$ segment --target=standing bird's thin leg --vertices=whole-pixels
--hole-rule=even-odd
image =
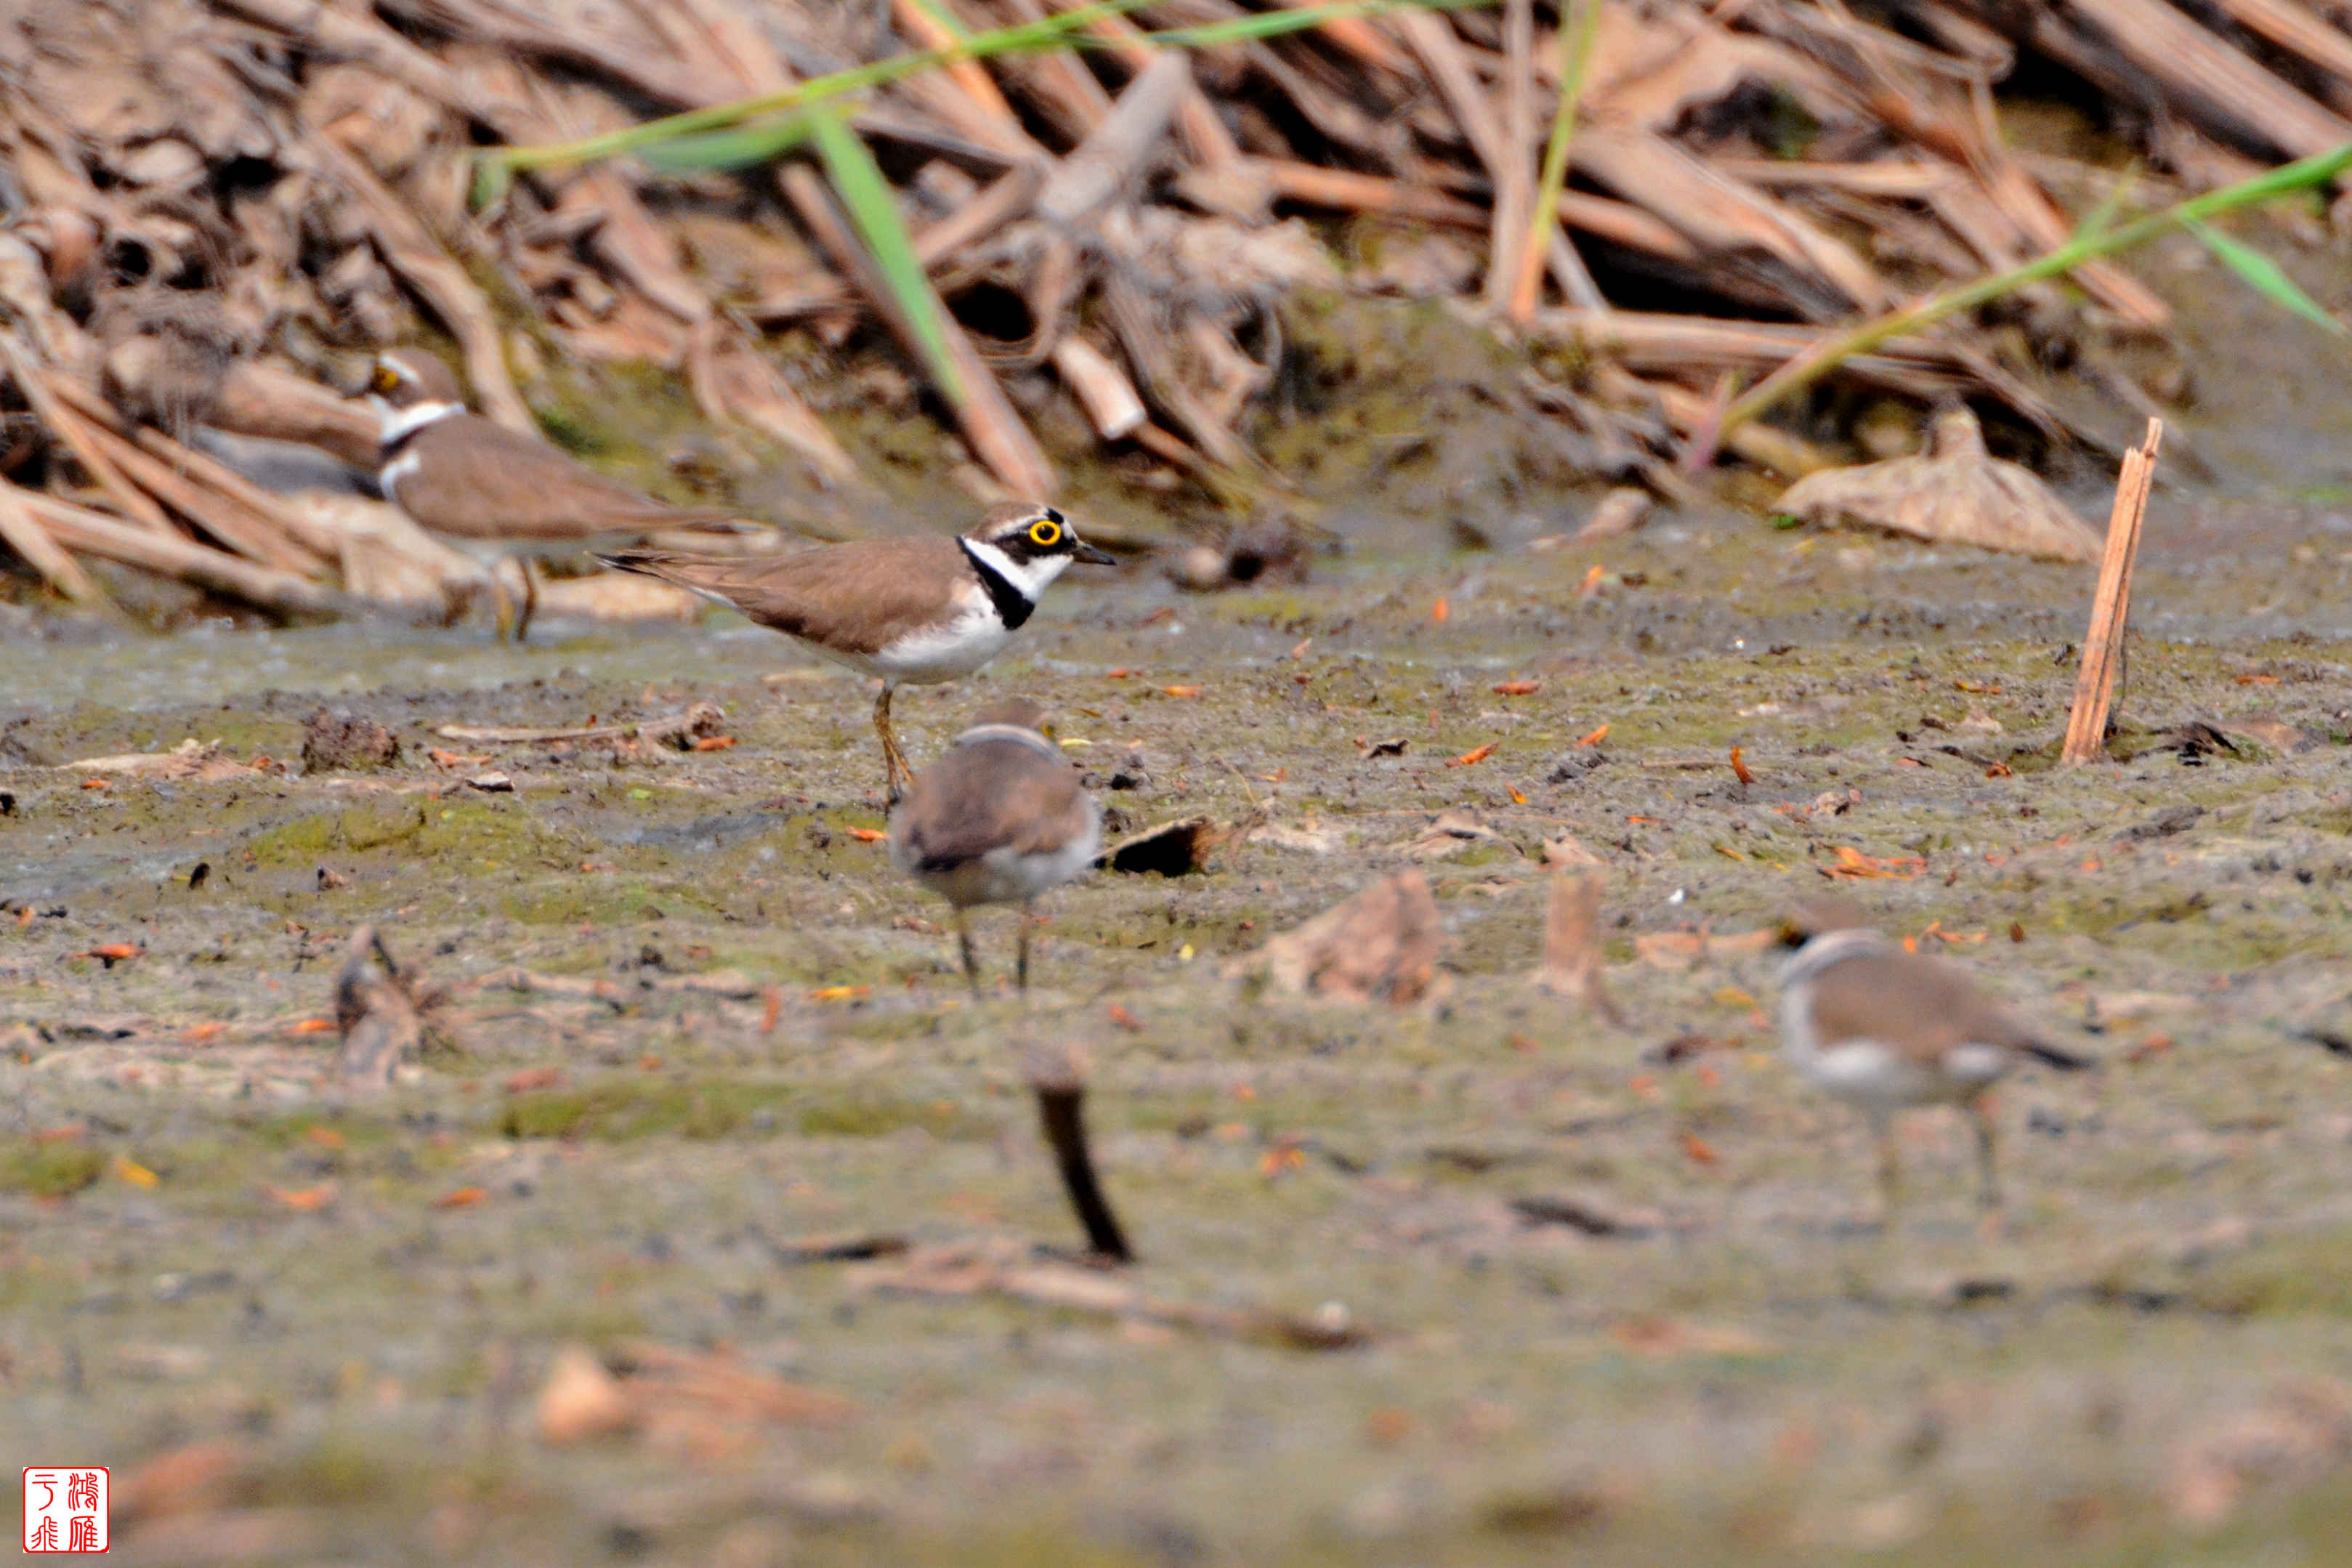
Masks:
[[[513,597],[502,579],[494,562],[487,570],[486,578],[493,600],[495,640],[502,644],[509,642],[518,612]]]
[[[1031,936],[1033,923],[1032,913],[1034,900],[1024,900],[1021,908],[1018,942],[1017,976],[1018,988],[1024,995],[1028,990]]]
[[[895,688],[886,681],[877,698],[874,710],[874,725],[883,747],[886,763],[886,794],[887,805],[895,806],[904,795],[901,778],[911,781],[913,770],[898,745],[890,721],[891,702]]]
[[[1878,1174],[1881,1201],[1882,1224],[1891,1229],[1899,1205],[1901,1179],[1896,1142],[1892,1116],[1881,1112],[1873,1115],[1872,1121],[1878,1153]]]
[[[513,643],[519,647],[524,643],[528,630],[535,614],[538,597],[535,581],[529,558],[518,556],[516,562],[522,584],[522,593],[513,634]]]
[[[958,906],[955,910],[956,925],[962,962],[974,998],[979,999],[982,994],[980,976],[974,948],[969,928],[969,914],[965,908]]]
[[[1988,1097],[1981,1097],[1971,1104],[1970,1110],[1975,1125],[1979,1183],[1979,1201],[1980,1209],[1987,1215],[1998,1214],[2003,1205],[1996,1171],[1997,1128]]]

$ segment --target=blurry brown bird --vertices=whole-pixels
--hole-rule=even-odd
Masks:
[[[1028,988],[1031,906],[1036,897],[1084,873],[1102,853],[1101,807],[1081,786],[1077,772],[1039,728],[1045,713],[1032,702],[1013,701],[984,709],[937,762],[919,774],[890,822],[890,858],[896,869],[947,899],[953,909],[964,970],[976,995],[980,990],[979,972],[968,924],[968,910],[976,904],[1021,904],[1017,976],[1021,990]]]
[[[660,531],[677,529],[743,532],[733,514],[721,509],[677,507],[649,498],[579,463],[551,445],[467,411],[453,373],[434,355],[409,348],[377,354],[365,394],[383,419],[378,479],[383,495],[421,526],[483,562],[498,605],[499,634],[522,642],[538,603],[528,558],[631,542]],[[510,599],[496,568],[509,559],[517,560],[523,582],[520,607]]]
[[[2055,1047],[1979,989],[1963,970],[1948,960],[1910,952],[1864,926],[1858,912],[1840,900],[1824,899],[1798,905],[1782,923],[1782,942],[1798,949],[1783,966],[1780,1021],[1785,1054],[1801,1073],[1824,1091],[1864,1109],[1878,1142],[1881,1198],[1890,1218],[1898,1198],[1899,1173],[1891,1124],[1896,1110],[1916,1105],[1951,1104],[1968,1107],[1975,1123],[1980,1207],[1992,1212],[2001,1204],[1996,1171],[1997,1132],[1985,1096],[1996,1081],[2031,1058],[2067,1071],[2088,1068],[2093,1062]]]

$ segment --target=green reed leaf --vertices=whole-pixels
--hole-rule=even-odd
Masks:
[[[863,140],[830,108],[812,108],[804,113],[830,181],[855,225],[898,310],[912,326],[935,385],[951,405],[961,406],[966,394],[948,342],[940,302],[930,285],[897,204],[896,195]]]
[[[2189,217],[2182,225],[2241,279],[2277,305],[2338,335],[2347,335],[2347,328],[2292,279],[2269,256],[2244,245],[2202,221]]]

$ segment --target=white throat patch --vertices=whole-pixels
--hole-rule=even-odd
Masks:
[[[1011,584],[1034,605],[1040,599],[1045,588],[1059,576],[1071,559],[1067,554],[1045,556],[1025,564],[1017,564],[994,544],[967,537],[961,541],[964,548]]]

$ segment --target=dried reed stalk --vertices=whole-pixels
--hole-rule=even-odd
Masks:
[[[1179,125],[1191,155],[1202,165],[1213,169],[1234,169],[1243,163],[1242,153],[1207,98],[1192,84],[1188,68],[1185,89],[1177,110]],[[1107,15],[1090,23],[1086,30],[1108,43],[1111,53],[1131,70],[1139,73],[1149,68],[1162,51],[1143,40],[1143,31],[1124,16]],[[1067,0],[1052,0],[1053,9],[1065,13],[1076,7]]]
[[[19,491],[24,505],[39,519],[52,537],[67,548],[196,584],[281,614],[337,614],[352,607],[348,596],[290,574],[274,570],[183,537],[175,531],[151,532],[90,509],[35,492]]]
[[[2104,757],[2105,731],[2122,657],[2129,605],[2131,577],[2163,427],[2161,420],[2150,418],[2144,446],[2126,452],[2117,483],[2096,592],[2083,650],[2077,685],[2061,756],[2062,765],[2080,765]]]
[[[1007,136],[1026,136],[1020,129],[1020,121],[981,61],[970,58],[951,58],[945,68],[959,89],[1001,126]],[[891,12],[896,27],[923,48],[951,51],[961,39],[951,28],[921,0],[892,0]]]
[[[131,425],[94,391],[69,377],[59,376],[52,384],[58,397],[102,433],[110,451],[136,475],[150,471],[142,464],[160,464],[166,472],[159,484],[140,479],[158,498],[201,523],[214,508],[213,498],[198,496],[192,510],[173,499],[173,494],[191,482],[253,517],[251,522],[230,521],[229,528],[263,526],[257,548],[238,547],[264,563],[311,575],[337,557],[341,542],[278,498],[216,460],[150,426]],[[125,455],[113,449],[135,442],[135,449]]]
[[[299,575],[314,574],[325,566],[326,561],[273,526],[268,520],[256,517],[227,499],[207,489],[126,439],[94,425],[89,437],[129,479],[222,544],[268,567]]]
[[[0,539],[67,600],[95,608],[112,609],[110,599],[68,551],[58,545],[27,505],[28,491],[0,479]]]
[[[1058,476],[966,333],[933,290],[929,299],[961,384],[963,397],[953,401],[956,416],[975,455],[1011,493],[1027,499],[1045,499],[1058,490]],[[781,187],[835,266],[853,279],[919,363],[924,356],[919,331],[898,304],[893,291],[879,277],[852,229],[835,205],[833,195],[812,169],[792,164],[779,174]]]
[[[110,462],[94,437],[92,426],[72,412],[58,395],[48,370],[37,363],[32,352],[9,333],[0,333],[0,357],[37,417],[55,437],[63,441],[78,461],[119,508],[154,532],[173,532],[168,519],[155,501],[134,485]]]
[[[1149,418],[1138,391],[1112,361],[1083,339],[1074,334],[1062,337],[1052,352],[1051,360],[1066,385],[1069,387],[1102,439],[1114,442],[1133,434]]]
[[[1532,51],[1534,47],[1532,0],[1506,0],[1504,36],[1506,56],[1502,118],[1504,163],[1498,174],[1493,204],[1488,267],[1483,293],[1487,309],[1525,317],[1534,307],[1532,296],[1525,305],[1517,305],[1521,257],[1540,254],[1541,243],[1529,243],[1536,204],[1535,173],[1528,153],[1534,139]],[[1532,261],[1527,270],[1531,278],[1538,269]]]

